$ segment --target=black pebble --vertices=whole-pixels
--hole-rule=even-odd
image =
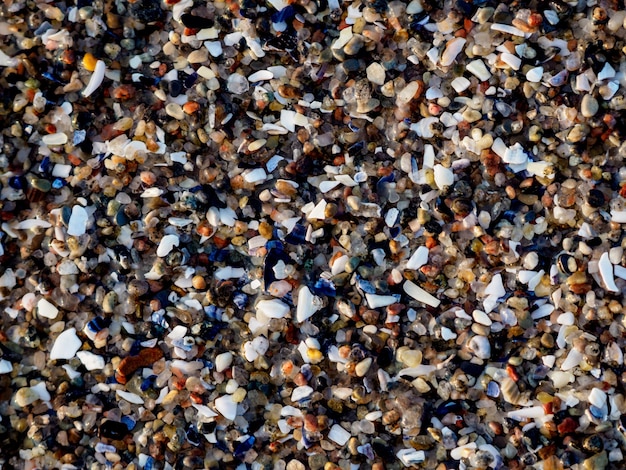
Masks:
[[[605,199],[604,195],[600,190],[596,189],[591,189],[588,194],[587,201],[591,207],[596,208],[602,207],[605,203]]]
[[[178,97],[183,91],[183,85],[181,81],[177,80],[172,80],[174,81],[169,82],[169,92],[172,97]]]
[[[124,423],[108,420],[106,422],[102,423],[99,430],[101,435],[99,436],[115,440],[120,440],[124,438],[128,433],[128,427]]]

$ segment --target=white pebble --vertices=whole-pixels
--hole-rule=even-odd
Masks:
[[[296,313],[296,318],[298,322],[302,322],[306,320],[322,308],[323,304],[322,299],[312,294],[310,290],[307,286],[302,286],[298,293],[298,297]]]
[[[301,386],[294,388],[291,397],[291,401],[296,402],[305,399],[309,397],[313,394],[314,390],[310,386],[304,385],[305,386]]]
[[[449,168],[447,168],[440,164],[436,164],[434,167],[434,175],[435,183],[440,190],[441,190],[454,184],[454,175],[453,171]]]
[[[227,419],[232,421],[236,418],[237,414],[237,404],[230,395],[225,395],[220,397],[215,400],[215,407],[218,412]]]
[[[477,77],[481,81],[487,81],[491,78],[491,74],[481,59],[476,59],[467,64],[466,69],[468,71]]]
[[[526,79],[530,82],[537,83],[542,79],[544,70],[543,67],[535,67],[531,69],[526,73]]]
[[[289,313],[290,309],[288,305],[278,299],[272,299],[270,300],[263,300],[259,301],[256,305],[256,311],[269,318],[283,318]]]
[[[351,437],[351,433],[338,424],[334,424],[328,434],[328,439],[336,443],[341,446],[345,445]]]
[[[225,352],[215,357],[215,368],[217,372],[222,372],[228,368],[232,364],[233,358],[233,354],[230,352]]]
[[[487,337],[479,335],[475,335],[470,341],[468,345],[471,350],[473,351],[476,356],[482,359],[489,359],[491,355],[491,348],[490,343]]]
[[[123,399],[129,402],[130,403],[142,405],[144,404],[144,400],[138,395],[137,394],[122,390],[116,390],[116,393]]]
[[[406,268],[412,270],[417,270],[428,262],[429,251],[426,246],[421,246],[417,248],[417,249],[410,258],[407,263]]]
[[[77,335],[75,328],[71,328],[61,333],[57,338],[50,353],[50,360],[63,359],[70,359],[74,357],[82,345],[82,342]]]
[[[458,55],[463,49],[466,43],[466,39],[460,37],[456,37],[448,41],[440,59],[440,64],[445,67],[451,65],[455,60]]]
[[[458,77],[456,77],[451,83],[451,85],[455,90],[458,94],[466,90],[470,86],[471,82],[466,78],[462,76]]]
[[[598,265],[600,271],[600,275],[607,289],[612,292],[620,292],[615,282],[613,272],[613,266],[609,258],[609,254],[605,251],[601,256]]]
[[[441,301],[433,296],[417,285],[411,281],[407,280],[403,286],[404,291],[410,296],[416,300],[430,306],[434,307],[438,307]]]
[[[493,322],[485,312],[478,310],[474,310],[472,314],[473,319],[478,323],[485,326],[491,326]]]
[[[80,351],[75,353],[81,362],[89,371],[94,370],[102,370],[105,366],[105,361],[103,357],[95,354],[89,351]]]
[[[169,234],[171,235],[165,235],[161,240],[158,246],[156,254],[160,257],[164,257],[168,255],[173,249],[175,247],[179,246],[180,241],[178,235]]]
[[[83,235],[86,231],[87,223],[89,217],[87,211],[83,207],[79,205],[74,205],[72,211],[68,224],[68,229],[67,234],[74,236],[79,236]]]
[[[53,319],[57,317],[59,311],[58,308],[51,303],[43,298],[38,301],[37,306],[37,312],[38,316]]]
[[[45,145],[49,146],[53,146],[64,145],[68,140],[67,134],[60,132],[57,133],[49,134],[42,137],[42,141]]]

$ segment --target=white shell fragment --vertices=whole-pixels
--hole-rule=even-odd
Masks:
[[[298,295],[298,300],[296,312],[296,318],[298,322],[303,322],[309,318],[323,306],[322,299],[312,294],[310,290],[306,285],[300,288]]]
[[[215,407],[218,412],[227,419],[232,421],[236,418],[237,414],[237,403],[233,399],[231,395],[225,395],[215,399]]]
[[[68,225],[68,235],[78,236],[82,235],[86,232],[87,224],[89,217],[87,211],[83,207],[79,205],[75,205],[72,210]]]
[[[339,445],[342,446],[346,444],[351,436],[351,433],[338,424],[334,424],[331,428],[328,434],[328,439],[329,439]]]
[[[56,339],[50,353],[50,360],[63,359],[70,359],[74,357],[82,345],[82,341],[78,338],[75,328],[70,328],[60,334]]]
[[[441,66],[447,67],[453,63],[467,42],[465,38],[456,37],[452,39],[447,43],[445,48],[442,54],[440,61]]]
[[[55,319],[57,316],[59,311],[57,307],[44,298],[43,298],[38,301],[37,306],[37,314],[42,317],[50,319]]]
[[[157,256],[164,257],[168,255],[175,247],[179,246],[180,241],[178,235],[165,235],[161,240],[157,249]]]
[[[98,60],[96,64],[87,86],[82,93],[84,97],[88,97],[96,91],[100,86],[105,76],[106,66],[104,61]]]
[[[438,307],[441,301],[433,296],[417,285],[411,281],[407,280],[403,286],[404,291],[410,296],[416,300],[432,307]]]
[[[619,292],[619,289],[616,284],[614,279],[613,272],[613,266],[609,258],[609,254],[605,251],[601,256],[598,265],[601,277],[607,289],[612,292]]]

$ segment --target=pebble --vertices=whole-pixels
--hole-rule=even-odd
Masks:
[[[81,347],[83,343],[77,335],[75,328],[69,328],[61,333],[55,340],[50,353],[50,360],[63,359],[72,359],[76,354]]]
[[[583,116],[588,118],[596,115],[599,109],[599,105],[596,99],[590,94],[587,94],[583,96],[581,103],[581,113]]]
[[[81,206],[75,205],[72,209],[71,215],[68,224],[68,235],[80,236],[86,233],[87,225],[89,218],[87,211]]]
[[[51,319],[55,319],[59,312],[58,308],[51,303],[47,299],[41,298],[37,303],[37,314],[41,317]]]

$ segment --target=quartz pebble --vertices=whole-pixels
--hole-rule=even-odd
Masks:
[[[82,342],[76,333],[76,328],[69,328],[61,333],[55,340],[50,353],[50,360],[61,359],[70,359],[74,357],[82,345]]]

